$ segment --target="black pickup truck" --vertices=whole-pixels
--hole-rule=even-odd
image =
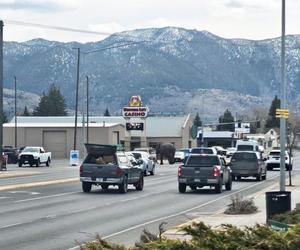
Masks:
[[[198,154],[190,154],[187,159],[184,165],[180,166],[178,170],[178,188],[180,193],[184,193],[186,191],[186,187],[189,186],[193,191],[204,186],[210,186],[215,188],[216,193],[221,193],[224,184],[227,190],[231,190],[232,184],[231,169],[225,163],[224,159],[218,155]]]
[[[80,180],[82,183],[82,188],[84,192],[90,192],[93,184],[101,187],[106,190],[110,186],[118,186],[118,190],[122,193],[127,193],[128,184],[131,184],[135,186],[136,190],[143,190],[144,183],[143,170],[137,163],[132,163],[127,157],[125,153],[121,152],[117,152],[116,146],[107,145],[91,144],[85,144],[87,155],[85,159],[80,167]]]

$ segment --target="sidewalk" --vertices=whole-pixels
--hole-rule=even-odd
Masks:
[[[279,184],[275,184],[259,192],[246,197],[244,198],[253,198],[255,204],[258,208],[258,212],[253,214],[241,215],[228,215],[224,214],[225,208],[210,216],[206,215],[201,216],[193,220],[170,229],[165,232],[164,236],[170,239],[174,239],[175,238],[179,239],[186,240],[190,238],[186,233],[181,230],[182,227],[190,225],[193,223],[202,222],[214,228],[219,226],[222,224],[231,224],[239,227],[248,226],[253,226],[256,224],[262,224],[266,223],[266,207],[265,192],[272,191],[279,191]],[[300,175],[296,175],[293,179],[293,187],[286,186],[286,191],[291,191],[292,209],[293,209],[297,206],[295,205],[300,203]]]

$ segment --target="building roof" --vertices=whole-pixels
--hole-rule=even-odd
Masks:
[[[74,127],[74,123],[34,123],[35,122],[31,123],[19,123],[18,121],[17,125],[18,127],[22,127],[41,128],[45,128],[43,127],[52,128],[72,128]],[[104,122],[106,123],[89,123],[89,127],[113,127],[119,125],[123,125],[119,123],[108,123]],[[2,126],[6,127],[13,127],[16,125],[13,123],[7,123]],[[77,127],[82,127],[82,123],[77,123]]]
[[[147,137],[182,137],[182,129],[186,127],[190,118],[190,114],[185,116],[155,116],[146,118],[146,131]],[[24,127],[66,127],[67,123],[69,127],[74,127],[75,116],[59,116],[47,117],[25,116],[17,117],[19,127],[23,126]],[[103,127],[103,121],[108,126],[107,124],[114,124],[114,126],[118,124],[126,125],[126,120],[121,116],[89,116],[89,127]],[[4,125],[6,127],[14,127],[14,117],[10,122]],[[78,127],[82,126],[82,116],[78,116]]]

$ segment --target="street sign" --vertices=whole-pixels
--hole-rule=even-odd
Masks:
[[[289,110],[287,109],[276,109],[276,118],[283,118],[287,119],[289,116]]]

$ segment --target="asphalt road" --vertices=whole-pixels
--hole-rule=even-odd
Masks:
[[[186,194],[179,194],[177,188],[177,164],[170,166],[166,165],[157,167],[156,175],[146,177],[144,191],[140,192],[131,187],[127,194],[119,194],[115,188],[105,191],[95,188],[90,194],[82,193],[80,181],[24,188],[17,188],[21,184],[78,177],[78,167],[69,167],[66,161],[57,161],[49,168],[45,167],[20,169],[23,171],[39,172],[31,176],[9,177],[0,177],[0,188],[7,185],[18,184],[15,188],[0,192],[0,249],[69,249],[76,246],[81,242],[94,239],[96,233],[105,238],[117,243],[132,245],[138,240],[140,234],[144,228],[157,233],[160,222],[167,222],[167,227],[173,226],[202,215],[212,214],[229,204],[231,196],[238,193],[244,195],[257,192],[268,186],[278,182],[279,171],[269,171],[267,181],[257,182],[253,179],[246,179],[238,182],[234,182],[232,191],[225,191],[221,194],[215,194],[213,189],[199,189],[195,191],[188,190]],[[300,173],[300,153],[294,157],[294,168],[293,173]],[[9,170],[21,170],[14,166],[9,166]]]

